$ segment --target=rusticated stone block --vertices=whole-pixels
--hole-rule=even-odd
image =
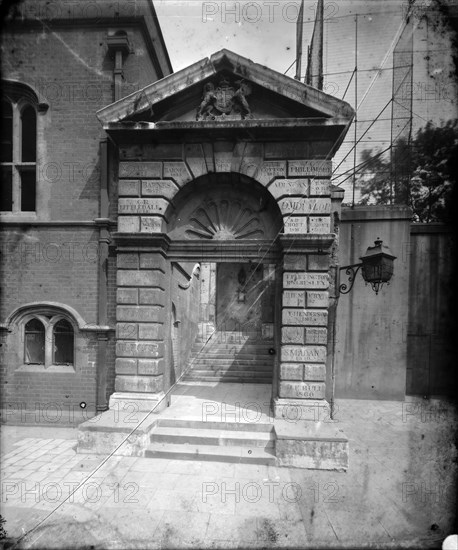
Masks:
[[[282,302],[284,307],[305,307],[305,291],[288,290],[284,290],[283,293],[283,298]]]
[[[330,254],[308,254],[308,269],[311,271],[328,271],[330,266]]]
[[[164,162],[164,170],[163,179],[171,179],[177,183],[181,187],[187,183],[187,182],[191,181],[192,177],[187,168],[185,162]]]
[[[153,376],[133,376],[117,375],[115,382],[115,391],[121,392],[123,391],[128,392],[151,393],[156,393],[163,390],[163,375]]]
[[[332,162],[329,160],[292,160],[288,162],[288,177],[296,177],[300,176],[307,177],[330,177],[332,172]]]
[[[282,314],[282,323],[285,325],[310,325],[327,326],[328,318],[328,312],[324,310],[292,309],[283,309]]]
[[[164,325],[159,323],[153,323],[147,324],[139,323],[139,338],[143,340],[163,340],[164,336]]]
[[[323,196],[323,195],[330,196],[331,193],[330,188],[330,180],[326,179],[312,179],[310,182],[310,195],[314,195]]]
[[[125,304],[136,305],[138,302],[138,289],[134,288],[118,288],[117,291],[117,304]]]
[[[258,181],[262,184],[266,186],[274,179],[278,177],[286,177],[286,161],[264,161],[259,167],[254,177]]]
[[[331,231],[331,220],[330,216],[324,216],[320,217],[314,216],[309,216],[309,234],[329,234]]]
[[[286,215],[284,218],[284,234],[307,234],[308,231],[307,226],[307,216],[295,216]]]
[[[281,350],[281,362],[309,362],[326,363],[326,346],[308,346],[282,345]]]
[[[329,307],[329,293],[326,291],[307,291],[307,307]]]
[[[325,399],[325,384],[319,382],[315,383],[301,382],[296,382],[280,381],[279,396],[281,398],[292,398],[315,399]]]
[[[160,270],[118,270],[117,275],[117,286],[139,286],[163,288],[165,284],[164,275]]]
[[[165,306],[165,291],[161,289],[151,289],[139,289],[139,301],[140,305],[156,305]]]
[[[283,287],[286,289],[321,289],[326,290],[329,286],[329,275],[326,273],[294,273],[286,272],[283,276]]]
[[[151,178],[160,179],[162,176],[162,163],[158,162],[119,162],[119,178]]]
[[[145,359],[138,359],[138,375],[147,375],[156,376],[164,373],[165,363],[163,358],[157,360]]]
[[[286,363],[282,363],[280,367],[280,380],[303,380],[303,364]]]
[[[289,327],[282,327],[282,343],[286,343],[303,344],[305,343],[305,328],[303,327],[287,326]]]
[[[327,344],[327,328],[310,327],[306,327],[305,330],[305,334],[306,344]]]
[[[162,233],[163,218],[158,216],[142,216],[141,218],[140,231],[143,233]]]
[[[171,180],[142,180],[141,185],[142,192],[142,196],[152,196],[163,197],[170,200],[175,196],[179,189],[177,185]]]
[[[303,373],[303,381],[325,381],[326,377],[326,364],[304,364],[303,367],[304,372]]]
[[[167,260],[161,254],[157,253],[140,253],[140,269],[152,269],[159,270],[165,273],[167,269]]]
[[[296,270],[305,271],[307,270],[307,254],[284,254],[283,265],[285,271],[292,270],[292,271]]]
[[[315,215],[324,214],[330,214],[331,210],[331,202],[330,198],[306,198],[293,197],[281,199],[279,202],[280,211],[284,214],[317,214]]]
[[[195,178],[203,175],[207,173],[207,168],[201,144],[187,144],[185,147],[186,162]]]
[[[140,180],[119,180],[118,191],[120,197],[138,197],[140,192]]]
[[[116,358],[115,363],[115,368],[116,374],[120,374],[137,375],[137,359]]]
[[[118,213],[126,215],[131,214],[141,214],[164,215],[168,207],[169,203],[166,199],[160,198],[120,198],[118,202]]]
[[[144,341],[146,342],[126,341],[118,340],[116,343],[116,355],[119,357],[134,357],[157,358],[163,357],[164,353],[164,342],[154,342]]]
[[[117,255],[117,269],[137,269],[139,266],[139,257],[138,253],[125,253],[119,252]]]
[[[138,337],[138,324],[130,322],[128,323],[117,323],[116,333],[118,339],[131,339],[136,340]]]
[[[310,143],[301,141],[302,142],[291,142],[287,142],[265,143],[265,158],[269,159],[274,158],[282,159],[299,158],[308,158],[309,144]]]
[[[159,306],[117,306],[117,321],[129,321],[151,323],[163,322],[164,314],[164,308]]]
[[[140,218],[137,216],[122,216],[122,215],[118,217],[118,232],[123,233],[137,233],[140,229]]]
[[[296,195],[301,196],[307,196],[308,194],[309,181],[308,178],[299,178],[295,179],[276,179],[268,188],[269,192],[277,199],[286,196]]]

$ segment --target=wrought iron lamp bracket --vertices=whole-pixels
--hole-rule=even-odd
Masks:
[[[359,270],[364,264],[360,263],[358,264],[354,264],[346,266],[340,267],[338,269],[339,278],[337,287],[340,294],[348,294],[352,290],[356,276]],[[345,269],[345,273],[348,277],[348,282],[340,284],[340,272]]]

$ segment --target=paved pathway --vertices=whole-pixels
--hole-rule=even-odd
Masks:
[[[7,426],[2,428],[2,487],[1,514],[6,520],[4,527],[12,540],[25,535],[18,546],[26,548],[256,548],[331,548],[382,547],[439,548],[444,537],[452,533],[455,510],[456,450],[452,441],[455,416],[450,405],[424,402],[409,403],[361,401],[342,401],[338,403],[336,418],[350,440],[350,470],[345,473],[277,468],[265,466],[121,457],[106,457],[75,454],[75,430],[70,428],[38,428]],[[85,478],[86,483],[69,496]]]

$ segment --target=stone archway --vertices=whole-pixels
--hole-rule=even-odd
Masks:
[[[282,321],[280,304],[275,308],[275,290],[279,280],[281,259],[278,249],[278,238],[283,229],[281,212],[275,200],[264,187],[246,175],[234,173],[221,173],[202,176],[186,184],[174,198],[165,216],[168,221],[167,228],[175,269],[188,274],[195,259],[201,266],[201,282],[200,303],[189,299],[189,286],[185,290],[171,278],[171,297],[178,305],[178,317],[184,319],[181,329],[183,334],[194,332],[188,309],[199,309],[198,326],[195,342],[180,338],[180,355],[193,369],[186,377],[203,381],[272,383],[274,360],[267,350],[280,346],[280,331],[275,334],[274,326]],[[211,369],[205,368],[207,359],[215,362]],[[183,255],[173,254],[175,248],[181,249]],[[186,261],[186,255],[193,256],[191,261]]]

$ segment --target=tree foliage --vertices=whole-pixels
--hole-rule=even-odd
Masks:
[[[458,120],[451,120],[440,126],[436,126],[430,122],[416,134],[410,145],[403,139],[399,139],[392,149],[391,158],[377,156],[377,152],[367,149],[362,152],[362,166],[356,182],[361,191],[361,204],[406,204],[412,208],[415,222],[452,222],[452,208],[453,196],[456,191],[458,172]]]

